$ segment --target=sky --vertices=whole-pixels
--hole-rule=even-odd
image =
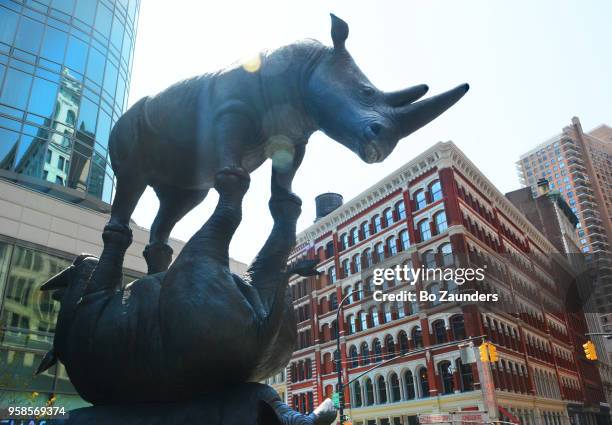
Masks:
[[[423,83],[430,86],[429,94],[436,94],[467,81],[471,88],[462,100],[430,124],[401,141],[395,151],[381,164],[365,164],[355,154],[319,132],[311,137],[304,160],[295,179],[293,189],[304,200],[297,231],[312,225],[315,215],[314,196],[327,191],[342,193],[346,202],[437,142],[452,140],[503,193],[520,188],[515,163],[521,154],[557,134],[577,115],[586,131],[603,123],[612,124],[612,27],[609,22],[612,11],[612,2],[606,0],[430,1],[397,0],[393,1],[227,1],[176,0],[172,2],[144,0],[141,5],[129,100],[131,105],[146,95],[152,95],[181,79],[222,68],[242,58],[252,57],[255,52],[306,38],[314,38],[331,46],[329,13],[333,12],[349,24],[350,31],[346,46],[361,69],[379,89],[392,90]],[[251,187],[244,200],[243,220],[230,246],[230,256],[249,264],[267,238],[273,224],[267,208],[271,166],[269,160],[252,174]],[[212,190],[205,201],[189,213],[174,229],[172,236],[186,241],[209,217],[217,201],[217,194]],[[147,189],[132,217],[138,225],[150,228],[159,204],[152,190]]]

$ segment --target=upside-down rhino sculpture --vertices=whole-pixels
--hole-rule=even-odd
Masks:
[[[260,56],[248,64],[182,82],[155,96],[139,101],[115,124],[109,146],[117,187],[110,220],[103,232],[104,248],[100,258],[85,254],[76,258],[72,266],[43,284],[42,290],[55,290],[54,298],[61,303],[53,348],[42,361],[39,372],[61,360],[80,396],[96,405],[181,402],[203,400],[202,414],[223,418],[217,424],[306,424],[327,425],[334,420],[335,410],[329,401],[310,415],[297,414],[270,394],[271,389],[247,383],[265,379],[286,365],[296,345],[296,319],[287,286],[290,274],[315,275],[317,262],[309,260],[287,267],[288,256],[295,243],[296,222],[301,211],[301,200],[291,192],[291,182],[303,157],[307,138],[319,128],[369,162],[383,161],[394,148],[398,140],[431,121],[464,95],[467,85],[416,103],[427,91],[426,85],[386,94],[375,88],[356,66],[345,47],[348,31],[347,23],[332,15],[332,49],[312,40],[296,43]],[[270,211],[275,224],[265,244],[243,277],[229,271],[228,247],[241,218],[241,204],[250,182],[249,174],[268,158],[273,162]],[[147,184],[153,186],[160,200],[160,209],[152,227],[150,243],[144,251],[150,274],[125,286],[122,282],[123,257],[132,240],[128,222],[137,202]],[[217,208],[201,229],[190,239],[171,266],[171,251],[166,243],[174,223],[204,198],[211,186],[220,194]],[[259,419],[253,406],[229,416],[223,414],[234,401],[232,391],[271,407],[278,422]],[[89,423],[89,415],[113,416],[115,409],[80,412],[73,424]],[[224,390],[225,398],[213,394]]]
[[[428,90],[427,85],[418,85],[399,92],[385,93],[377,89],[358,68],[345,46],[349,29],[345,22],[332,15],[333,49],[313,40],[302,41],[259,55],[251,61],[180,82],[152,97],[143,98],[128,110],[113,128],[109,143],[110,156],[117,183],[109,227],[126,230],[132,213],[147,184],[154,188],[161,204],[151,229],[150,242],[144,253],[151,274],[165,270],[171,261],[172,251],[167,242],[172,228],[188,212],[203,200],[214,183],[214,175],[223,168],[250,174],[268,158],[273,160],[273,181],[290,194],[292,180],[302,160],[308,139],[318,129],[356,153],[366,163],[381,162],[392,152],[399,140],[431,121],[459,100],[468,89],[467,83],[442,94],[417,102]]]

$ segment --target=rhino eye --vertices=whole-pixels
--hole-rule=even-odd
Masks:
[[[375,92],[375,90],[371,87],[367,86],[363,86],[360,90],[362,95],[367,96],[365,97],[370,97],[374,96]]]

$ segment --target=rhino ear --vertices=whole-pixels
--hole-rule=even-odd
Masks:
[[[331,35],[334,47],[337,50],[345,48],[345,42],[348,36],[349,32],[349,28],[347,23],[333,14],[330,14],[332,22]]]
[[[270,404],[262,400],[258,402],[256,425],[282,425],[279,417]]]

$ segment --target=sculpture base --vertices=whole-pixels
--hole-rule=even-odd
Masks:
[[[246,383],[196,400],[180,402],[101,405],[78,409],[71,411],[68,419],[50,421],[46,424],[61,425],[190,425],[196,424],[209,425],[329,425],[336,419],[336,411],[330,400],[326,400],[316,411],[308,415],[302,415],[292,410],[281,401],[276,391],[267,385],[252,383]]]

